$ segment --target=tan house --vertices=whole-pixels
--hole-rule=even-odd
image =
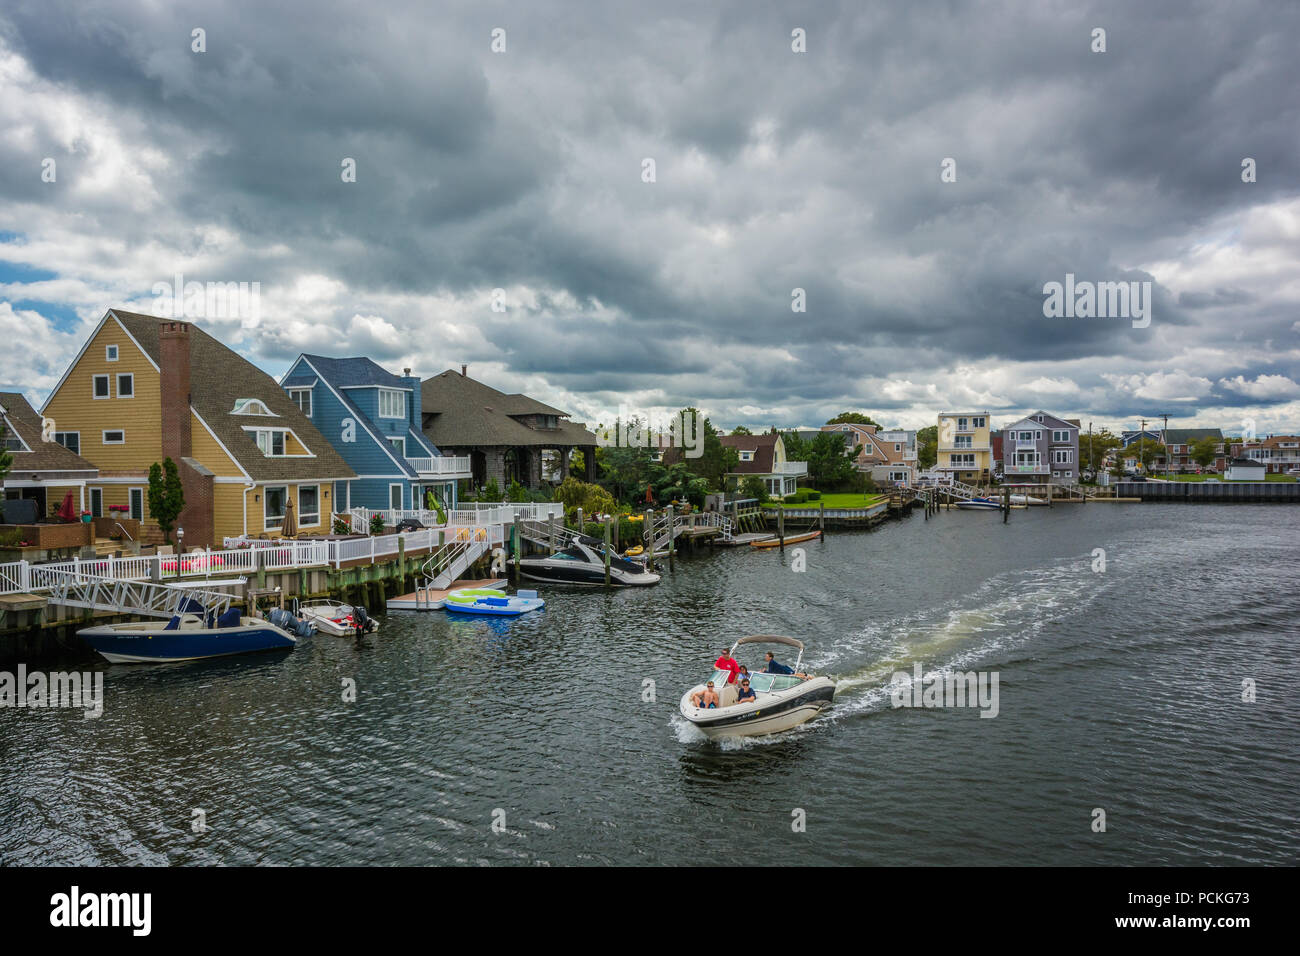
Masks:
[[[852,437],[845,440],[861,446],[854,463],[858,470],[871,474],[872,478],[878,483],[910,486],[915,480],[917,468],[917,444],[915,431],[898,429],[882,430],[872,424],[844,423],[822,425],[821,431],[836,431]]]
[[[762,479],[770,496],[782,496],[794,493],[797,489],[797,480],[807,476],[807,462],[795,462],[788,460],[783,439],[779,434],[731,435],[718,437],[722,446],[736,449],[739,461],[733,470],[726,477],[736,477],[738,485],[747,477],[756,476]]]
[[[35,502],[34,513],[37,518],[45,518],[64,501],[70,491],[78,512],[88,509],[87,487],[99,474],[95,465],[62,445],[46,438],[41,417],[21,394],[0,392],[0,423],[3,427],[2,447],[12,456],[12,465],[2,483],[4,500],[28,499]]]
[[[114,505],[125,506],[127,515],[144,522],[147,540],[161,540],[161,533],[148,511],[148,467],[169,457],[177,464],[184,487],[186,507],[175,524],[184,529],[184,547],[220,545],[224,536],[278,534],[291,507],[296,527],[306,533],[328,532],[333,483],[357,476],[275,380],[192,323],[115,310],[107,311],[42,408],[56,441],[95,464],[100,474],[87,483],[89,507],[97,515]]]

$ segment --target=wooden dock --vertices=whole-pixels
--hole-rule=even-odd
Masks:
[[[767,533],[746,532],[733,535],[728,541],[721,538],[716,538],[711,542],[716,546],[746,546],[755,541],[762,541],[775,540],[776,535]]]
[[[442,609],[447,596],[451,591],[466,588],[490,588],[497,589],[505,587],[508,582],[503,578],[490,578],[488,579],[462,579],[454,582],[452,588],[444,589],[429,588],[393,597],[387,600],[386,607],[388,611],[400,610],[427,611]]]

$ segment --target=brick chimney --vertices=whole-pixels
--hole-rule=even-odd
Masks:
[[[161,396],[161,450],[164,458],[169,457],[179,464],[182,458],[191,456],[192,446],[190,404],[191,400],[191,341],[189,324],[181,321],[162,322],[159,331],[159,356]]]
[[[461,373],[462,377],[465,377],[467,372],[467,365],[462,363],[461,368]]]

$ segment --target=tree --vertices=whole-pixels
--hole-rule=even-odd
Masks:
[[[1123,458],[1135,458],[1145,471],[1149,471],[1153,460],[1166,454],[1166,449],[1163,444],[1149,439],[1142,438],[1132,443],[1120,453]]]
[[[507,491],[507,500],[513,503],[523,503],[530,501],[530,496],[526,488],[516,480],[512,480]]]
[[[150,466],[148,482],[148,501],[150,513],[164,535],[165,544],[171,544],[170,533],[184,507],[184,499],[183,488],[176,463],[168,456],[161,466],[155,462]]]
[[[732,436],[747,436],[752,435],[752,431],[745,426],[741,425],[734,428],[729,434]]]
[[[810,483],[822,491],[831,491],[844,486],[852,481],[857,471],[854,461],[861,451],[861,444],[849,448],[845,443],[842,433],[831,431],[819,433],[811,442],[804,443]]]
[[[1090,470],[1096,472],[1101,464],[1106,460],[1107,456],[1122,444],[1121,438],[1103,428],[1089,435],[1081,434],[1079,439],[1080,443],[1080,457],[1087,462]]]
[[[917,434],[918,464],[921,469],[931,469],[937,462],[938,424],[918,430]]]
[[[846,411],[829,420],[826,424],[850,424],[873,425],[880,429],[879,423],[863,413]]]
[[[1210,435],[1192,442],[1191,449],[1191,457],[1199,466],[1206,467],[1211,465],[1219,455],[1219,442]]]
[[[762,479],[755,475],[750,475],[745,477],[741,485],[741,493],[746,497],[756,499],[760,504],[765,503],[769,500],[769,496],[766,484]]]

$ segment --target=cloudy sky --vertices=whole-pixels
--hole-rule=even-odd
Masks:
[[[107,307],[154,311],[157,282],[260,282],[257,315],[194,318],[275,376],[301,351],[362,356],[427,375],[469,363],[472,377],[570,409],[578,420],[608,421],[619,407],[647,414],[694,403],[721,425],[813,425],[844,409],[865,410],[886,425],[926,426],[940,409],[989,409],[998,425],[1038,407],[1112,427],[1168,412],[1172,423],[1277,432],[1300,427],[1300,5],[1284,2],[761,2],[308,3],[8,0],[0,10],[0,387],[42,400]],[[1043,285],[1076,280],[1151,282],[1151,325],[1136,329],[1128,318],[1045,318]],[[1244,158],[1255,160],[1256,182],[1242,182]],[[356,182],[343,182],[343,160],[356,160]],[[806,312],[792,311],[793,289],[805,290]]]

